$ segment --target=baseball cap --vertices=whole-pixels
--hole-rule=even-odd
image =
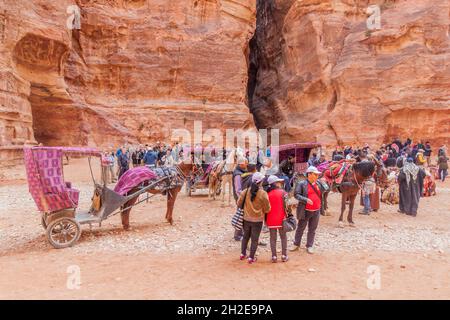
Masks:
[[[314,166],[310,166],[306,171],[306,173],[310,173],[321,174],[321,172]]]
[[[267,180],[268,184],[272,184],[276,182],[284,182],[284,180],[274,175],[270,175]]]

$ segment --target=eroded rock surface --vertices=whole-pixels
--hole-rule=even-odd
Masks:
[[[308,141],[318,141],[326,144],[381,143],[396,137],[430,140],[433,144],[448,143],[450,138],[450,58],[449,17],[450,3],[444,0],[410,1],[393,0],[387,1],[313,0],[269,0],[258,2],[257,31],[251,42],[252,50],[249,85],[249,102],[257,126],[281,128],[281,142]],[[369,32],[366,25],[367,18],[366,9],[371,4],[379,4],[381,11],[381,29]]]
[[[169,139],[173,128],[192,128],[194,120],[203,120],[203,128],[248,128],[254,125],[246,103],[248,43],[255,29],[255,0],[134,0],[82,0],[78,1],[0,0],[0,146],[0,163],[19,156],[22,144],[39,142],[52,145],[85,145],[105,147],[125,142],[144,142]],[[68,7],[77,4],[80,9],[81,30],[67,28]]]

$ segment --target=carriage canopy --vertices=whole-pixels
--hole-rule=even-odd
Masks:
[[[302,173],[306,171],[308,165],[307,164],[312,149],[321,147],[321,143],[315,143],[311,142],[309,143],[298,143],[288,144],[277,146],[272,146],[270,150],[271,150],[271,156],[274,160],[278,160],[278,163],[280,163],[291,155],[295,155],[295,164],[294,168],[296,172]]]
[[[101,157],[100,151],[92,148],[56,147],[24,147],[24,159],[28,183],[30,192],[38,208],[42,212],[53,212],[65,209],[75,208],[78,206],[79,190],[71,188],[71,183],[64,181],[63,165],[62,160],[64,154],[69,154],[79,156],[92,156]]]

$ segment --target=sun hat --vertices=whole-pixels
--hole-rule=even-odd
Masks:
[[[309,173],[321,174],[321,172],[314,166],[310,166],[306,171],[307,175]]]
[[[270,175],[267,180],[268,184],[272,184],[278,182],[284,182],[284,179],[282,179],[274,175]]]
[[[258,172],[255,172],[252,176],[252,182],[254,183],[258,183],[262,181],[265,177],[262,173]]]

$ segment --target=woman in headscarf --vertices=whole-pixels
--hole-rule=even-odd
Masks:
[[[407,161],[401,170],[398,176],[399,188],[399,212],[407,214],[407,215],[416,216],[419,202],[421,196],[423,191],[423,180],[425,176],[424,170],[415,165],[412,158],[408,158]]]

